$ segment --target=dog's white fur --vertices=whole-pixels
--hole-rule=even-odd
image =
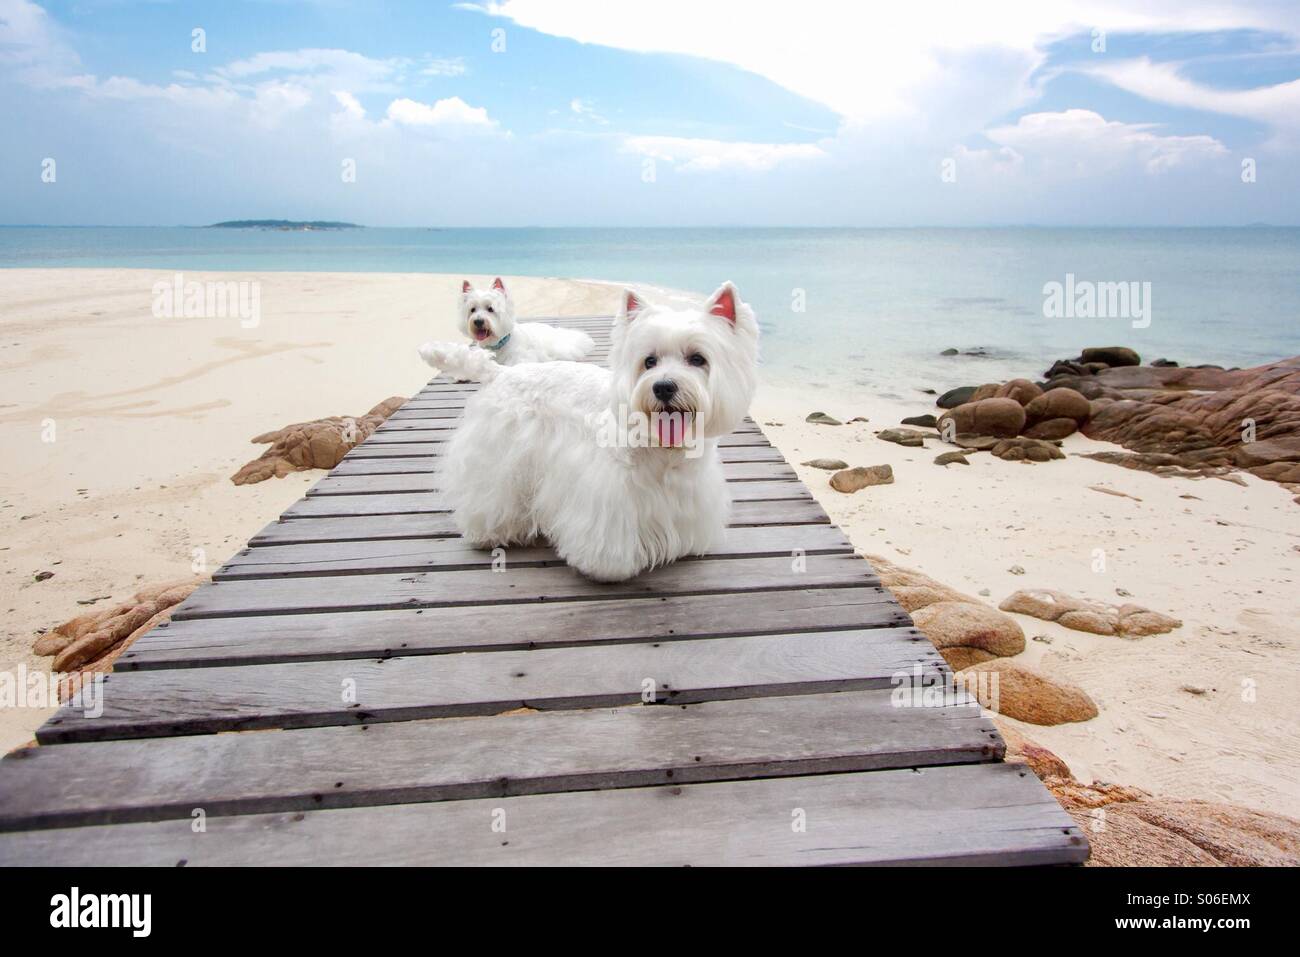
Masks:
[[[502,280],[497,277],[488,290],[475,289],[468,280],[464,281],[458,304],[459,314],[459,328],[475,345],[492,354],[497,362],[503,365],[560,360],[580,360],[590,352],[594,344],[590,337],[578,330],[560,328],[536,322],[516,323],[514,303]],[[442,366],[432,360],[431,355],[448,344],[426,343],[419,352],[431,365]]]
[[[734,430],[747,412],[756,384],[758,325],[730,282],[723,284],[700,311],[648,307],[629,291],[614,325],[609,369],[571,361],[500,366],[479,350],[463,348],[439,355],[453,374],[471,375],[487,383],[467,404],[463,422],[446,448],[439,484],[453,508],[456,525],[471,545],[489,547],[548,540],[567,563],[596,581],[620,581],[684,555],[705,552],[723,537],[730,502],[716,447],[718,438]],[[608,425],[666,411],[690,414],[698,445],[691,449],[638,442],[635,448],[608,441]],[[676,384],[676,393],[666,402],[654,393],[666,380]]]

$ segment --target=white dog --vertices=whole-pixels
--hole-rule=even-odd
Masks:
[[[448,445],[438,483],[454,510],[454,521],[468,542],[482,548],[547,539],[566,562],[591,579],[617,582],[685,555],[706,552],[723,535],[730,505],[715,440],[733,430],[745,416],[756,385],[758,325],[730,282],[723,284],[700,311],[649,307],[628,291],[613,328],[610,369],[575,362],[551,362],[501,367],[485,351],[464,349],[438,358],[462,364],[452,370],[488,383],[467,404],[463,422]]]
[[[558,360],[580,360],[590,352],[594,344],[590,337],[578,330],[559,328],[541,323],[516,324],[514,304],[502,280],[496,277],[490,289],[483,291],[475,289],[468,280],[464,280],[459,305],[460,329],[473,341],[473,345],[491,352],[501,365]],[[438,349],[440,344],[429,343],[420,348],[421,355],[429,361],[429,354]]]

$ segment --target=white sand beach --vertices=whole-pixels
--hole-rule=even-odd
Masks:
[[[1135,602],[1184,620],[1182,629],[1136,640],[1095,636],[1018,615],[1029,641],[1021,659],[1081,686],[1099,704],[1100,716],[1088,722],[1023,731],[1064,758],[1078,777],[1122,782],[1171,797],[1212,799],[1293,815],[1300,809],[1300,716],[1291,694],[1300,666],[1300,513],[1283,487],[1245,475],[1245,483],[1165,478],[1074,457],[1031,466],[973,454],[970,466],[932,464],[941,447],[914,449],[882,442],[873,433],[933,407],[933,399],[918,392],[914,403],[765,384],[753,411],[768,433],[860,550],[890,558],[994,604],[1019,587],[1047,587],[1114,602],[1120,588]],[[122,600],[143,584],[186,576],[197,558],[210,571],[305,492],[322,474],[309,471],[244,487],[231,484],[228,476],[263,450],[248,439],[286,424],[339,414],[360,415],[387,396],[412,394],[429,377],[414,348],[427,337],[449,337],[459,276],[303,273],[241,275],[260,284],[260,323],[247,329],[236,319],[159,319],[151,313],[153,283],[175,273],[125,269],[0,271],[0,437],[9,453],[0,464],[0,600],[7,612],[0,640],[0,669],[49,667],[29,652],[36,633],[88,610],[77,602]],[[608,314],[616,304],[617,290],[605,284],[507,277],[522,316]],[[853,465],[892,464],[896,482],[845,495],[828,487],[829,473],[797,465],[815,456],[839,456]],[[0,749],[22,746],[50,711],[20,708],[0,711]],[[870,422],[836,426],[808,425],[803,418],[814,410]],[[1106,446],[1075,435],[1064,442],[1067,454]],[[1092,571],[1097,548],[1106,551],[1106,571]],[[227,280],[223,274],[187,273],[186,280]]]

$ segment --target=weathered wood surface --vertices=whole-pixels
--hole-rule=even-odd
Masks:
[[[48,865],[52,860],[87,866],[145,863],[159,866],[270,863],[283,865],[340,864],[471,865],[780,866],[960,864],[977,865],[1078,863],[1086,859],[1088,842],[1043,786],[1021,765],[977,764],[464,800],[208,818],[206,833],[196,834],[187,820],[20,832],[0,836],[0,858],[15,864]],[[792,828],[793,815],[804,812],[807,828]],[[505,835],[492,828],[494,819],[506,822]]]
[[[138,641],[119,660],[118,671],[141,669],[475,652],[780,633],[911,626],[910,618],[882,587],[863,587],[671,597],[636,603],[619,599],[497,606],[489,616],[473,605],[455,605],[432,608],[353,612],[345,616],[328,613],[192,619],[168,622]],[[916,660],[938,661],[938,653],[918,631],[911,635]]]
[[[37,732],[41,744],[263,729],[355,724],[431,717],[491,715],[522,707],[550,710],[614,706],[650,701],[668,704],[889,687],[897,674],[908,674],[915,660],[914,630],[899,628],[603,645],[472,654],[123,672],[107,679],[102,714],[91,716],[67,707]],[[926,668],[931,679],[939,672],[933,658]]]
[[[202,735],[27,749],[0,793],[0,830],[184,818],[198,805],[209,815],[312,809],[512,795],[974,762],[997,754],[997,733],[975,703],[949,708],[896,708],[887,689],[870,691],[697,703],[683,708],[641,707],[524,713],[496,721],[456,718],[292,730],[277,734]]]
[[[544,544],[484,551],[461,542],[435,482],[439,458],[479,384],[435,379],[174,611],[175,618],[135,642],[104,684],[103,713],[92,717],[66,706],[37,733],[40,746],[0,760],[0,864],[433,863],[775,864],[1080,862],[1087,842],[1032,775],[999,762],[1003,741],[977,707],[952,692],[940,707],[907,707],[893,689],[948,680],[945,663],[751,420],[720,441],[719,454],[734,502],[727,539],[709,552],[618,584],[595,584],[575,574]],[[608,353],[608,319],[571,322],[597,339],[596,362]],[[487,825],[499,809],[508,815],[508,842]],[[190,830],[194,807],[209,815],[205,835]],[[806,832],[789,826],[795,810],[808,815]]]

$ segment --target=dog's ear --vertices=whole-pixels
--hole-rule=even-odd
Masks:
[[[462,286],[462,294],[466,294],[470,292],[472,287],[468,280],[464,280]]]
[[[629,321],[635,318],[641,312],[645,309],[645,304],[632,290],[626,289],[623,292],[621,309],[619,314],[619,318]]]
[[[706,313],[724,318],[734,327],[737,317],[737,305],[741,301],[735,286],[729,281],[725,281],[715,292],[709,300],[705,307]]]
[[[492,288],[508,295],[503,282],[499,276],[493,280]]]

